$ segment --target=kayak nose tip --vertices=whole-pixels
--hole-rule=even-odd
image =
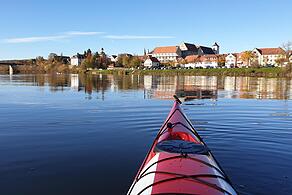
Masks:
[[[174,98],[176,102],[179,102],[177,103],[182,104],[181,100],[179,99],[177,95],[173,95]]]

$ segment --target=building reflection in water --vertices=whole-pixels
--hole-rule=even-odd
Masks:
[[[12,77],[6,76],[0,76],[0,84],[8,83],[14,85],[49,86],[50,91],[61,91],[65,90],[84,91],[89,97],[93,93],[99,93],[103,100],[107,91],[138,91],[143,92],[144,98],[167,99],[172,99],[173,95],[175,94],[185,100],[200,99],[232,98],[255,99],[292,99],[292,79],[283,78],[232,77],[200,76],[176,76],[140,75],[96,75],[73,74],[69,75],[16,75]]]
[[[71,79],[70,85],[71,89],[79,91],[79,74],[72,74],[70,75]]]
[[[144,78],[144,93],[146,98],[169,99],[173,99],[173,95],[175,94],[179,97],[186,101],[193,99],[217,99],[217,77],[190,76],[159,76],[145,75]]]

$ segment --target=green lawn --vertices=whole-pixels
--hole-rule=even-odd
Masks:
[[[231,69],[223,68],[219,68],[217,69],[181,69],[159,70],[131,70],[127,69],[111,70],[94,70],[90,72],[93,74],[126,74],[157,75],[178,75],[176,74],[185,75],[195,75],[216,76],[254,76],[273,77],[284,76],[286,75],[282,68],[229,68]]]

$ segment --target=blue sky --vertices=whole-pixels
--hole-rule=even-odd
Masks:
[[[251,49],[255,47],[279,47],[283,42],[292,41],[292,0],[247,0],[243,1],[227,0],[183,0],[179,1],[171,0],[149,0],[145,1],[131,0],[116,1],[112,0],[97,1],[89,0],[85,1],[53,0],[49,1],[31,0],[18,1],[14,0],[1,1],[0,18],[0,59],[32,58],[38,56],[47,57],[48,53],[53,52],[66,55],[72,55],[90,48],[95,51],[103,47],[108,54],[114,54],[124,52],[128,52],[136,54],[142,54],[144,49],[152,49],[157,46],[177,45],[184,41],[209,46],[217,41],[221,47],[221,53],[234,52]]]

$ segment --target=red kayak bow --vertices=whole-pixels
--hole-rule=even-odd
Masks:
[[[224,194],[233,195],[237,194],[230,181],[227,176],[219,165],[209,149],[195,130],[190,122],[182,111],[180,104],[181,102],[175,96],[176,100],[167,118],[154,141],[151,148],[137,174],[133,183],[128,192],[128,195],[159,195],[173,194],[196,195],[200,194],[213,195],[222,195]]]

